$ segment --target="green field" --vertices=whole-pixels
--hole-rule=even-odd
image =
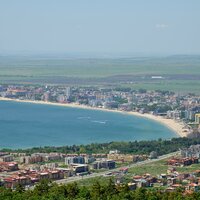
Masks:
[[[165,173],[167,172],[168,166],[166,163],[166,160],[160,160],[162,161],[158,161],[148,164],[135,167],[129,169],[128,174],[128,176],[139,175],[143,175],[147,173],[152,174],[150,175],[156,176],[160,174]]]
[[[192,92],[199,93],[198,89],[200,85],[200,56],[186,56],[156,57],[127,58],[115,59],[74,59],[30,57],[12,57],[0,56],[0,83],[13,83],[56,84],[87,85],[102,85],[130,87],[138,89],[142,88],[151,90],[156,89],[186,92]],[[152,76],[162,76],[164,79],[152,79]]]
[[[142,175],[146,173],[148,173],[152,175],[156,176],[163,173],[167,174],[167,170],[169,166],[166,164],[166,160],[161,160],[163,161],[159,161],[145,165],[140,166],[138,167],[134,167],[128,170],[130,175],[136,174],[134,175]],[[198,164],[193,164],[189,166],[177,167],[175,167],[177,172],[182,173],[191,173],[197,171],[195,170],[200,170],[200,163]]]

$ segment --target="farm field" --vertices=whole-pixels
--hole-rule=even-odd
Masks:
[[[129,87],[137,89],[156,89],[186,92],[192,92],[199,93],[200,79],[200,56],[185,56],[155,57],[124,58],[112,59],[74,59],[30,57],[16,57],[0,56],[0,84],[6,83],[33,84],[54,84],[89,85],[103,85]]]

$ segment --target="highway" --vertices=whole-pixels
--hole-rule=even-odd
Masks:
[[[99,176],[104,176],[108,173],[110,172],[119,171],[121,167],[119,168],[117,168],[110,170],[98,173],[93,173],[88,175],[82,176],[78,176],[70,177],[66,179],[64,179],[53,181],[59,184],[65,184],[73,182],[87,179],[92,178],[101,177]],[[178,152],[175,152],[161,156],[156,159],[147,160],[131,164],[127,166],[123,166],[126,168],[131,168],[143,165],[152,163],[166,159],[171,157],[174,156],[180,155],[180,151],[176,151]]]

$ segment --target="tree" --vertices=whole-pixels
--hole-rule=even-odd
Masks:
[[[18,193],[22,194],[25,190],[25,189],[21,184],[17,184],[16,187],[15,192]]]
[[[49,190],[51,186],[51,181],[47,179],[42,179],[35,187],[34,191],[36,195],[40,196],[48,194]]]
[[[146,189],[144,188],[140,188],[136,190],[134,194],[134,200],[146,200],[147,198],[145,197],[147,197],[146,193]]]
[[[78,195],[80,198],[89,199],[91,198],[90,192],[87,187],[84,186],[79,189],[79,194]]]
[[[0,199],[4,200],[5,199],[12,199],[13,195],[13,193],[11,189],[7,189],[3,187],[0,187]]]
[[[91,189],[91,195],[92,199],[96,200],[100,199],[101,195],[101,186],[99,182],[100,181],[95,181],[92,186]]]
[[[74,183],[68,184],[66,187],[67,194],[70,199],[74,199],[78,194],[79,193],[79,189],[77,184],[75,181]]]
[[[110,178],[108,184],[105,189],[105,193],[107,197],[111,197],[115,194],[117,194],[117,190],[114,182],[112,178]]]

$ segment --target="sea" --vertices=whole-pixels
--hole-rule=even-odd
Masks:
[[[162,138],[163,139],[168,139],[178,136],[172,130],[157,122],[148,119],[127,114],[95,110],[76,108],[64,107],[51,105],[37,104],[7,101],[0,101],[0,149],[5,148],[9,148],[14,149],[36,147],[53,146],[74,145],[96,143],[101,143],[115,141],[121,141],[150,140]]]

